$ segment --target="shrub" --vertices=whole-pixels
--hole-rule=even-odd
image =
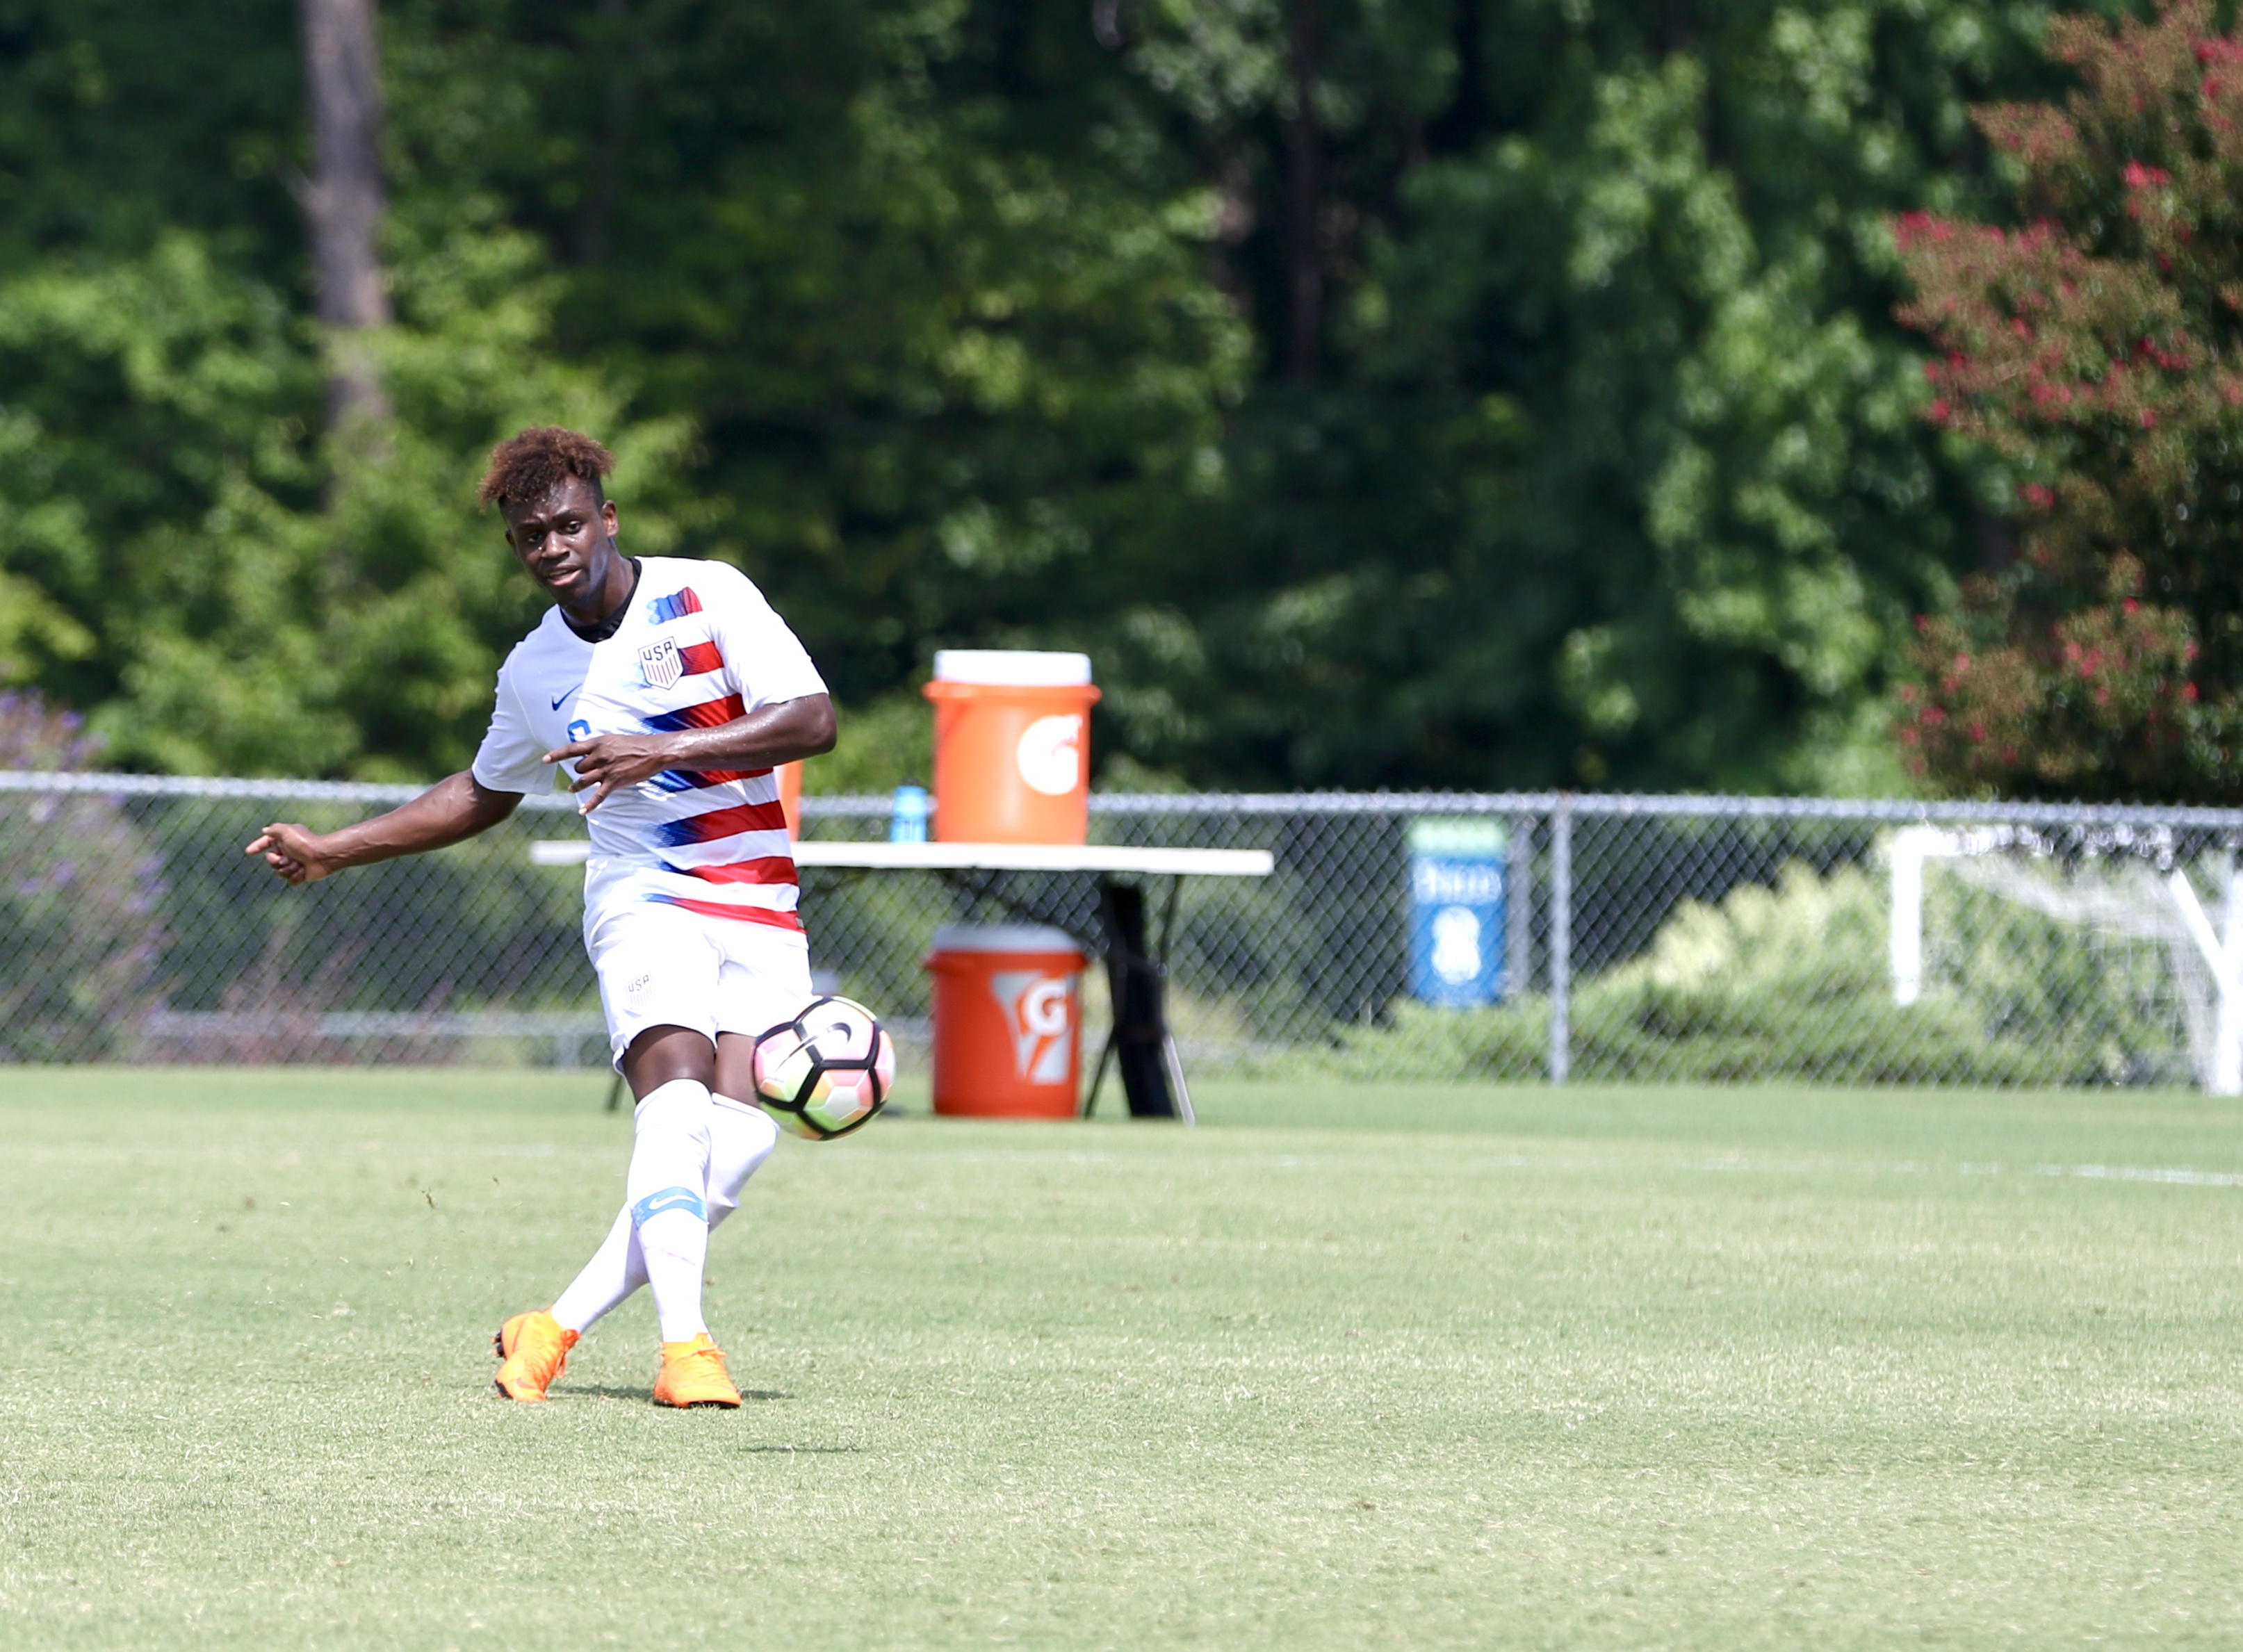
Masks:
[[[0,1060],[47,1062],[130,1055],[138,1028],[159,999],[157,971],[165,939],[158,907],[164,893],[160,861],[118,798],[92,792],[17,793],[0,813]],[[36,694],[0,693],[0,770],[81,771],[89,767],[98,750],[75,714],[50,709]]]
[[[2181,1078],[2187,1069],[2160,958],[2143,950],[2099,951],[2078,930],[1939,879],[1927,893],[1926,931],[1937,938],[1934,977],[1916,1005],[1895,1005],[1887,973],[1888,898],[1883,881],[1857,866],[1823,874],[1794,863],[1770,886],[1743,885],[1719,901],[1679,906],[1644,954],[1578,984],[1572,1005],[1571,1073],[1580,1081],[1910,1082],[2021,1084],[2137,1082]],[[1539,997],[1485,1010],[1456,1012],[1398,1001],[1386,1025],[1347,1028],[1315,1069],[1363,1079],[1532,1080],[1546,1070],[1549,1001]]]

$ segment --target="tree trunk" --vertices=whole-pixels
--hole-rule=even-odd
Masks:
[[[331,431],[358,422],[383,422],[390,413],[366,334],[389,322],[391,312],[376,243],[387,202],[380,147],[383,104],[374,28],[376,0],[299,0],[313,144],[314,172],[304,193],[317,289],[318,314],[328,334],[328,415]]]
[[[1287,230],[1290,307],[1287,362],[1290,375],[1303,381],[1317,378],[1320,366],[1323,296],[1321,216],[1321,134],[1314,98],[1314,86],[1320,50],[1317,0],[1290,0],[1289,57],[1293,105],[1287,125],[1288,195]]]
[[[577,239],[578,262],[592,266],[604,263],[609,253],[612,219],[620,189],[623,155],[635,103],[634,58],[627,38],[630,24],[629,0],[600,0],[597,41],[602,51],[607,99],[603,132],[579,219]]]
[[[1488,124],[1482,10],[1485,0],[1452,0],[1451,39],[1457,66],[1455,89],[1447,108],[1432,122],[1429,133],[1433,150],[1443,154],[1464,154],[1475,148]]]

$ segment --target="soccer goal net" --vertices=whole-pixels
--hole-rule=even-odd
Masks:
[[[2215,1094],[2243,1094],[2243,902],[2233,843],[2190,841],[2171,829],[1991,826],[1957,829],[1919,825],[1896,832],[1889,846],[1891,881],[1890,967],[1895,1003],[1908,1007],[1935,995],[1966,992],[2019,1017],[2094,1028],[2113,1082],[2198,1083]]]

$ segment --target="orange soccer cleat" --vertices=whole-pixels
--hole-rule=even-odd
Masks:
[[[726,1372],[724,1356],[705,1331],[689,1341],[661,1344],[662,1366],[654,1384],[652,1398],[656,1404],[681,1408],[704,1406],[739,1407],[742,1397]]]
[[[562,1327],[548,1311],[536,1311],[515,1315],[506,1321],[494,1339],[494,1348],[502,1361],[495,1382],[499,1393],[520,1402],[542,1402],[549,1385],[565,1370],[567,1354],[578,1340],[579,1332]]]

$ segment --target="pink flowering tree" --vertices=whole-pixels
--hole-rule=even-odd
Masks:
[[[2020,225],[2004,228],[1911,213],[1896,226],[1916,296],[1899,314],[1936,343],[1929,418],[2003,455],[2016,475],[2021,552],[2013,565],[1970,582],[1956,612],[1918,620],[1917,668],[1899,733],[1916,771],[1948,792],[2226,802],[2243,799],[2243,36],[2220,32],[2205,0],[2174,0],[2150,24],[2067,17],[2051,25],[2047,51],[2080,82],[2062,104],[1995,105],[1973,112],[2014,179]]]

